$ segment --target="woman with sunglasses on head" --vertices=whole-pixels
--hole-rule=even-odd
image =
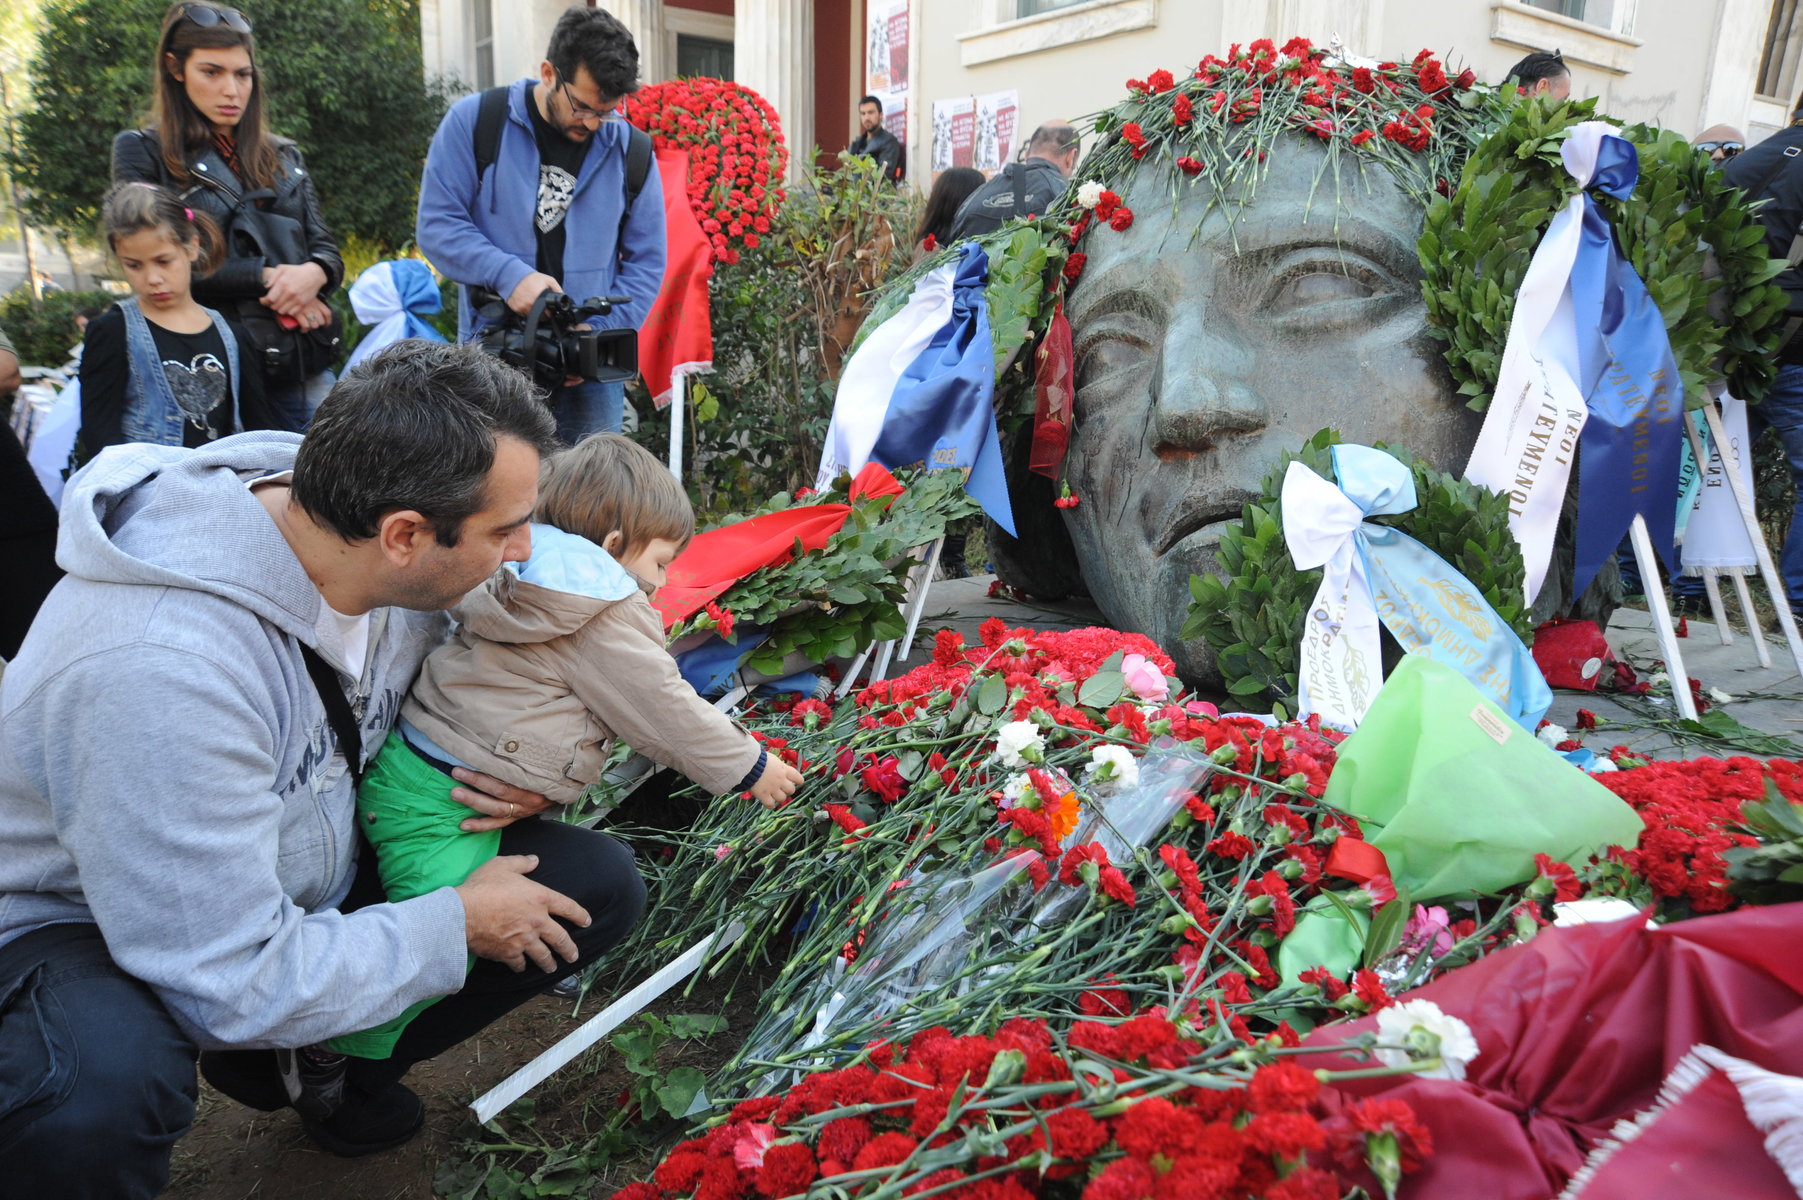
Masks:
[[[171,6],[163,21],[153,64],[155,85],[150,127],[119,133],[113,148],[114,183],[137,181],[169,187],[192,209],[209,214],[226,234],[226,257],[216,270],[193,281],[194,298],[240,324],[258,350],[267,403],[288,428],[301,430],[329,385],[340,323],[324,298],[342,282],[343,263],[297,146],[266,131],[262,82],[249,20],[239,11],[208,0],[186,0]]]

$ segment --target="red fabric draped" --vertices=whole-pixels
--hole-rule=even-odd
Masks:
[[[1502,951],[1409,993],[1404,999],[1427,999],[1470,1025],[1481,1049],[1462,1082],[1400,1076],[1348,1081],[1335,1086],[1352,1097],[1381,1093],[1408,1101],[1432,1132],[1436,1151],[1420,1171],[1405,1178],[1401,1197],[1426,1200],[1543,1200],[1558,1193],[1616,1122],[1651,1107],[1670,1069],[1694,1046],[1704,1043],[1777,1073],[1803,1076],[1803,957],[1793,949],[1803,938],[1803,904],[1788,904],[1690,920],[1650,931],[1641,919],[1544,930],[1528,944]],[[1709,1123],[1705,1135],[1733,1149],[1711,1160],[1745,1157],[1738,1179],[1699,1190],[1668,1186],[1699,1121],[1710,1121],[1706,1102],[1675,1116],[1668,1142],[1650,1128],[1632,1158],[1610,1163],[1610,1196],[1727,1195],[1763,1198],[1769,1163],[1760,1138],[1743,1117]],[[1375,1016],[1317,1029],[1308,1041],[1326,1045],[1375,1028]],[[1354,1059],[1311,1056],[1309,1065],[1341,1070],[1369,1066]]]

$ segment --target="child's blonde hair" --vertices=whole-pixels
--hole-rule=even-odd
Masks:
[[[194,212],[167,188],[144,182],[130,182],[116,185],[105,196],[102,203],[101,230],[110,248],[116,251],[118,239],[143,231],[159,229],[165,230],[177,245],[198,244],[200,253],[192,272],[197,276],[208,274],[223,259],[224,245],[218,227],[207,214]]]
[[[621,535],[622,543],[611,552],[617,560],[656,539],[665,539],[684,547],[694,534],[694,513],[687,494],[669,470],[656,457],[628,437],[611,433],[596,433],[549,458],[543,470],[535,519],[601,544],[616,529]]]

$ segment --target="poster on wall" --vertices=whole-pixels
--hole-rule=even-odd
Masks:
[[[932,168],[935,174],[954,167],[974,165],[974,153],[976,101],[969,97],[935,101],[933,105]]]
[[[867,11],[866,74],[865,86],[868,93],[905,92],[910,80],[908,51],[909,31],[909,0],[870,0]]]
[[[1012,90],[976,96],[974,100],[974,127],[971,166],[992,174],[1014,158],[1017,149],[1019,104],[1017,91]]]

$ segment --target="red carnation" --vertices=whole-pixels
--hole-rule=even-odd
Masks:
[[[1191,156],[1181,156],[1176,161],[1177,165],[1185,174],[1193,177],[1205,169],[1204,162]]]
[[[1357,146],[1363,146],[1372,140],[1376,136],[1374,131],[1367,129],[1355,133],[1350,140],[1352,145]]]
[[[1187,95],[1180,93],[1173,98],[1172,105],[1174,124],[1180,128],[1188,126],[1193,120],[1194,112],[1193,103]]]
[[[852,1163],[854,1170],[871,1170],[898,1165],[909,1157],[918,1146],[916,1140],[903,1133],[891,1131],[876,1136],[857,1154]]]
[[[854,834],[867,827],[867,823],[852,814],[848,806],[840,804],[828,803],[822,806],[832,821],[848,834]]]
[[[1152,72],[1148,77],[1146,81],[1148,88],[1154,93],[1170,90],[1176,85],[1172,74],[1169,70],[1161,68]]]
[[[1061,274],[1067,285],[1076,283],[1083,271],[1087,260],[1087,254],[1080,252],[1074,252],[1067,257],[1064,265]]]
[[[763,1163],[756,1173],[753,1184],[758,1193],[772,1200],[805,1192],[808,1186],[820,1173],[812,1151],[805,1145],[797,1143],[772,1145],[765,1153]]]
[[[1132,211],[1127,207],[1123,205],[1116,208],[1109,219],[1110,226],[1117,231],[1124,231],[1132,225],[1134,218]]]

